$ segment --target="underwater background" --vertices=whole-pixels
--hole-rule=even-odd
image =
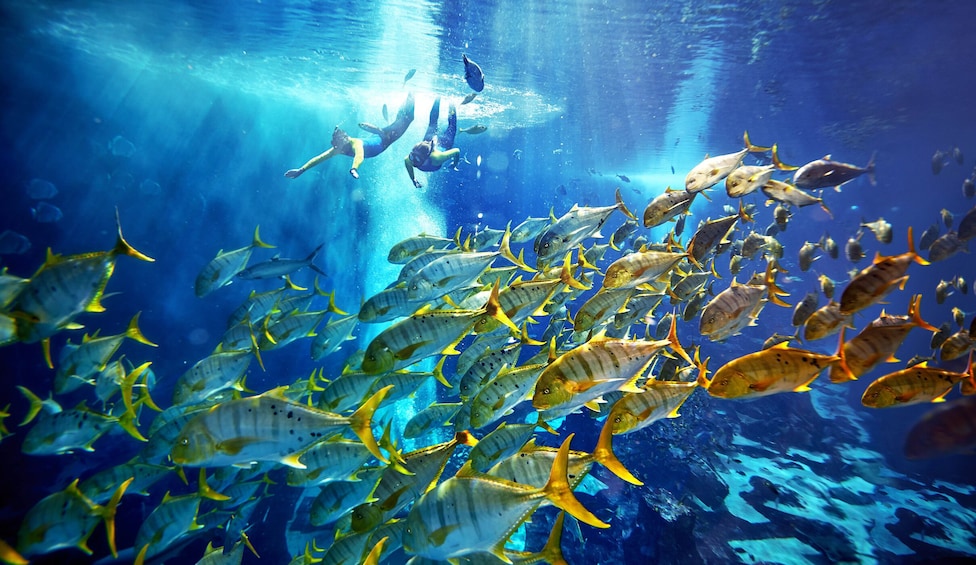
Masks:
[[[118,352],[135,365],[152,362],[154,403],[167,409],[178,377],[218,345],[230,315],[250,294],[282,287],[281,279],[238,280],[199,299],[193,281],[218,251],[247,247],[256,228],[273,249],[254,249],[252,263],[274,258],[304,258],[320,245],[318,283],[348,313],[395,281],[401,267],[386,260],[393,244],[420,233],[462,237],[568,211],[574,206],[613,206],[616,188],[636,216],[668,187],[683,189],[685,176],[702,158],[740,151],[745,130],[754,144],[776,145],[782,162],[798,166],[825,156],[861,167],[874,159],[876,184],[864,176],[822,194],[826,207],[794,208],[786,230],[774,234],[784,250],[778,283],[791,306],[818,288],[821,274],[842,285],[876,256],[905,253],[909,226],[917,239],[934,223],[943,235],[976,204],[962,187],[976,166],[976,112],[971,40],[976,4],[967,1],[599,2],[290,2],[265,0],[244,2],[0,2],[2,181],[0,264],[6,273],[28,278],[44,264],[46,248],[67,255],[112,249],[117,211],[126,241],[156,262],[121,257],[105,290],[105,312],[79,315],[84,331],[61,330],[51,338],[52,356],[85,333],[120,334],[138,311],[141,331],[157,348],[126,340]],[[635,487],[596,465],[580,501],[612,527],[567,526],[561,547],[569,563],[907,563],[976,558],[976,488],[973,476],[973,407],[968,408],[969,443],[932,458],[908,459],[905,438],[935,403],[875,410],[860,403],[867,384],[916,355],[932,356],[931,332],[916,328],[898,350],[899,364],[884,365],[858,380],[835,385],[822,375],[808,392],[729,401],[697,390],[674,417],[613,440],[618,459],[645,484]],[[85,451],[39,456],[22,453],[28,402],[19,385],[46,400],[55,379],[37,342],[0,347],[0,407],[10,414],[0,449],[0,539],[15,546],[26,513],[45,496],[138,455],[142,443],[114,428]],[[912,265],[906,286],[853,318],[861,329],[882,312],[904,315],[911,296],[921,294],[921,316],[935,327],[952,321],[957,307],[967,329],[976,310],[974,257],[965,250],[928,266]],[[263,563],[284,563],[313,540],[324,549],[334,538],[332,527],[313,527],[307,519],[309,493],[287,485],[281,467],[272,467],[247,531]],[[319,369],[330,380],[388,324],[360,323],[338,352],[313,362],[306,338],[267,352],[247,370],[246,388],[259,393],[306,378]],[[410,92],[416,97],[416,118],[403,137],[350,176],[348,156],[332,158],[293,180],[283,175],[328,148],[336,124],[355,136],[360,122],[385,124]],[[436,96],[457,105],[458,128],[487,125],[485,132],[458,134],[459,168],[419,174],[420,189],[405,175],[403,159],[421,138]],[[677,323],[677,333],[686,351],[698,345],[712,372],[732,359],[757,351],[772,334],[793,334],[790,309],[767,305],[753,325],[720,344],[700,335],[697,318]],[[194,492],[171,472],[142,496],[127,493],[119,507],[116,537],[121,560],[131,561],[138,527],[167,494]],[[562,420],[558,437],[539,431],[536,442],[556,446],[572,432],[574,450],[595,445],[605,416],[585,409]],[[435,401],[451,402],[450,391],[432,379],[386,412],[399,425]],[[681,241],[686,244],[700,221],[725,216],[724,205],[738,206],[719,186],[694,202]],[[209,541],[224,538],[216,519],[155,560],[195,563]],[[112,562],[101,525],[90,538],[92,557],[72,548],[31,558],[36,563]],[[543,507],[512,546],[536,552],[544,544],[557,512]],[[843,248],[837,259],[824,253],[804,272],[796,255],[805,242],[819,242],[827,233]],[[741,199],[755,206],[755,224],[740,223],[731,240],[773,224],[773,208],[759,192]],[[462,54],[482,66],[486,87],[469,104]],[[52,397],[63,407],[103,408],[87,388]],[[455,432],[449,425],[398,446],[413,449],[448,440]],[[729,253],[716,257],[714,294],[730,286]],[[675,307],[666,298],[660,310],[630,328],[640,338]],[[893,227],[892,243],[883,243],[862,226],[883,216]],[[650,242],[664,242],[674,223],[636,230]],[[854,264],[842,250],[859,232],[866,257]],[[827,355],[837,351],[836,337],[800,345]],[[739,283],[767,266],[759,257],[744,261]],[[604,244],[626,218],[615,212],[601,230]],[[303,268],[290,279],[312,289],[317,273]],[[965,357],[941,364],[938,355],[929,363],[965,373]],[[937,300],[937,286],[962,277],[964,283]],[[534,266],[532,241],[511,248]],[[144,409],[138,425],[145,435],[156,413]],[[538,340],[550,321],[543,317],[527,331]],[[459,449],[444,478],[465,461]],[[312,310],[325,310],[329,299],[316,296]],[[409,556],[398,550],[387,562],[404,562]],[[610,250],[601,270],[621,253]],[[542,348],[525,346],[523,360]],[[946,404],[964,399],[956,388]]]

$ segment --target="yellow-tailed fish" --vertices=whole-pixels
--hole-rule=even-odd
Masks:
[[[642,219],[644,227],[649,228],[658,226],[682,214],[688,213],[697,193],[684,190],[675,190],[667,187],[665,192],[654,198],[645,208]]]
[[[913,261],[922,265],[929,264],[917,254],[914,247],[912,227],[908,227],[908,252],[894,256],[882,256],[877,254],[872,264],[859,272],[845,287],[839,301],[841,314],[848,315],[855,313],[877,302],[883,298],[897,286],[903,287],[908,278],[906,274],[908,267]]]
[[[504,368],[493,378],[484,385],[481,389],[470,401],[470,420],[472,427],[479,429],[488,425],[507,414],[518,404],[532,396],[535,384],[548,363],[539,363],[521,365],[509,368]]]
[[[554,258],[562,255],[598,232],[605,223],[614,210],[619,210],[630,218],[635,218],[623,202],[619,189],[616,190],[616,204],[612,206],[600,207],[581,207],[575,204],[572,209],[548,226],[534,241],[534,248],[541,266],[549,262]]]
[[[839,355],[827,355],[796,348],[790,348],[785,342],[771,348],[742,356],[727,363],[717,370],[710,381],[700,372],[698,379],[699,385],[707,390],[711,396],[720,398],[733,399],[765,396],[783,392],[804,392],[810,390],[809,385],[826,368],[840,360]]]
[[[387,461],[379,450],[371,429],[372,416],[378,406],[389,392],[389,388],[382,389],[369,398],[352,416],[344,417],[284,399],[282,387],[257,396],[224,402],[198,414],[185,425],[171,451],[171,458],[176,465],[195,466],[216,466],[246,464],[252,461],[277,461],[290,467],[305,468],[299,458],[305,449],[348,427],[369,449],[372,454],[382,461]]]
[[[486,475],[458,475],[442,483],[416,501],[406,520],[407,526],[403,536],[403,546],[407,553],[434,559],[448,559],[486,550],[504,560],[504,546],[510,534],[537,509],[544,499],[549,500],[578,519],[596,527],[610,527],[582,506],[572,493],[566,474],[570,435],[559,450],[546,485],[538,489]]]
[[[967,364],[968,370],[961,373],[928,366],[926,361],[912,367],[884,375],[870,384],[863,394],[861,399],[864,406],[872,408],[884,408],[931,402],[936,403],[945,401],[945,397],[955,385],[967,381],[971,383],[974,379],[973,375],[972,352]]]
[[[271,248],[275,247],[262,241],[259,235],[259,226],[256,226],[251,244],[241,248],[225,252],[219,251],[216,257],[205,266],[198,275],[195,282],[195,292],[197,297],[203,297],[217,289],[232,282],[235,276],[245,268],[253,250],[257,248]]]
[[[737,152],[713,157],[707,157],[689,171],[685,179],[685,188],[687,192],[692,193],[700,192],[713,186],[722,180],[741,164],[746,155],[751,152],[762,153],[769,151],[770,147],[755,146],[751,142],[746,131],[743,137],[745,148]]]

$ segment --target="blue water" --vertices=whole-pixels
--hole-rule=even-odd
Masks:
[[[1,228],[27,237],[30,249],[0,257],[9,273],[28,277],[43,263],[46,247],[65,255],[111,248],[116,208],[128,242],[157,261],[146,263],[122,257],[107,288],[106,313],[79,317],[87,332],[119,333],[137,310],[142,330],[159,348],[127,342],[120,351],[137,364],[149,360],[160,381],[152,395],[165,409],[177,378],[219,342],[228,316],[251,292],[277,288],[279,281],[237,282],[200,300],[192,290],[197,273],[218,251],[246,246],[256,225],[275,251],[255,250],[254,259],[299,258],[326,243],[315,263],[329,275],[321,283],[349,311],[396,279],[399,268],[385,259],[392,244],[421,232],[450,236],[566,212],[574,205],[611,206],[615,187],[636,214],[668,186],[681,188],[686,173],[705,156],[738,151],[744,129],[757,144],[777,144],[783,162],[799,165],[827,155],[862,167],[876,154],[877,186],[863,178],[823,195],[834,217],[814,207],[795,210],[789,228],[780,234],[791,304],[816,287],[818,274],[846,282],[851,262],[822,256],[805,274],[796,263],[799,247],[829,232],[842,248],[863,221],[883,217],[894,225],[894,241],[887,246],[864,234],[866,256],[904,253],[908,226],[917,237],[947,209],[958,219],[974,205],[960,190],[976,163],[976,116],[970,42],[976,6],[969,2],[674,2],[652,9],[644,2],[389,2],[363,3],[248,2],[244,3],[145,2],[133,7],[112,2],[3,2],[0,6],[0,59],[3,63]],[[871,411],[859,403],[869,381],[901,365],[888,365],[855,382],[832,386],[823,376],[811,393],[726,402],[697,391],[679,417],[615,440],[618,455],[646,486],[627,485],[601,468],[592,471],[608,488],[580,498],[613,527],[563,535],[563,551],[571,563],[720,562],[907,562],[976,556],[974,491],[971,454],[912,462],[903,455],[904,436],[930,406]],[[26,404],[16,384],[46,397],[53,379],[37,343],[0,347],[0,408],[10,403],[9,436],[0,443],[0,538],[14,544],[23,515],[42,497],[137,454],[139,446],[126,435],[108,435],[89,452],[35,458],[20,453]],[[458,103],[470,90],[463,79],[462,53],[477,61],[487,74],[485,92],[458,110],[459,127],[488,126],[482,135],[459,134],[460,170],[419,173],[424,188],[412,187],[401,159],[421,137],[435,96]],[[339,156],[290,181],[282,174],[327,149],[334,125],[355,133],[358,122],[383,123],[382,106],[393,116],[409,90],[416,96],[416,121],[390,149],[360,166],[358,181],[349,175],[350,159]],[[952,319],[952,307],[976,313],[976,292],[956,292],[937,305],[935,285],[955,276],[976,280],[971,254],[961,253],[928,267],[912,266],[907,287],[854,319],[860,329],[881,312],[904,314],[910,295],[921,293],[923,318],[936,326]],[[252,365],[246,385],[259,393],[306,376],[320,365],[334,378],[355,349],[364,349],[382,326],[360,324],[354,341],[320,364],[307,358],[307,339],[264,355],[266,373]],[[313,536],[326,545],[332,530],[286,532],[298,492],[280,483],[255,520],[250,536],[265,562],[282,563]],[[712,368],[757,349],[773,333],[792,333],[789,310],[769,305],[754,326],[722,345],[702,340],[695,320],[677,329],[685,347],[700,345]],[[126,496],[119,512],[118,547],[131,547],[138,526],[168,491],[189,492],[174,476],[155,486],[148,497]],[[685,243],[701,219],[719,217],[728,200],[717,187],[710,202],[697,199],[682,237]],[[588,415],[573,415],[560,430],[576,432],[575,449],[592,447],[601,426]],[[108,554],[100,525],[91,539],[94,558],[70,548],[36,562],[88,562]],[[540,549],[555,513],[544,508],[527,529],[527,548]],[[928,333],[916,329],[898,351],[899,360],[930,354]],[[204,531],[172,559],[173,563],[197,560],[213,531]],[[964,155],[933,175],[932,154],[957,147]],[[753,194],[757,232],[772,222],[772,207]],[[29,193],[33,178],[52,182],[58,193],[41,201]],[[52,223],[34,217],[40,201],[57,207],[64,215]],[[729,285],[728,256],[719,257],[716,292]],[[83,390],[56,398],[66,409],[93,397]],[[55,357],[67,338],[77,341],[81,332],[64,331],[51,340]],[[659,242],[671,225],[638,232]],[[835,339],[811,345],[824,354],[836,351]],[[440,392],[430,385],[416,402],[430,402]],[[624,219],[614,214],[603,234],[608,236]],[[314,273],[300,272],[295,281],[310,286]],[[747,262],[739,281],[764,263]]]

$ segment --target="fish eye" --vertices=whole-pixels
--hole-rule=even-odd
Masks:
[[[188,446],[189,442],[188,438],[185,437],[180,440],[180,445],[183,446]]]
[[[551,392],[549,388],[547,387],[548,388],[544,388],[542,392],[544,395],[548,395]]]

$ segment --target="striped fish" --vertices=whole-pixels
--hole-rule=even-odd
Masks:
[[[628,218],[636,219],[623,202],[620,190],[616,189],[616,204],[612,206],[598,207],[582,207],[575,205],[567,212],[544,230],[534,241],[534,250],[537,255],[540,267],[581,243],[586,239],[596,234],[615,210],[621,210]]]
[[[313,337],[310,353],[312,360],[319,360],[337,351],[344,342],[357,339],[352,334],[358,324],[359,320],[357,314],[351,315],[329,320],[327,324]]]
[[[363,371],[368,374],[376,374],[397,370],[439,353],[456,354],[454,346],[470,332],[481,333],[495,329],[501,323],[517,333],[521,332],[505,314],[498,302],[498,287],[496,283],[485,306],[478,310],[422,310],[384,330],[373,339],[367,347],[362,366]]]
[[[351,480],[362,466],[374,457],[362,442],[347,440],[343,438],[337,437],[328,441],[317,443],[305,451],[301,456],[301,460],[307,469],[289,468],[287,472],[287,484],[290,486],[307,488],[326,484],[335,481]]]
[[[745,148],[737,152],[713,157],[707,157],[693,168],[686,176],[685,183],[685,190],[690,193],[696,193],[708,189],[727,177],[730,173],[740,165],[748,153],[764,153],[772,148],[752,145],[747,132],[745,132],[743,138]]]
[[[365,499],[369,497],[384,470],[383,468],[369,468],[358,474],[358,480],[352,481],[350,480],[331,482],[324,485],[312,502],[309,515],[310,524],[314,526],[324,526],[338,519],[360,504]]]
[[[63,548],[76,547],[88,555],[93,553],[86,543],[100,520],[104,521],[110,549],[113,556],[117,556],[115,540],[115,521],[116,509],[122,496],[131,482],[131,478],[118,486],[108,503],[101,506],[88,499],[78,488],[77,479],[65,489],[45,497],[31,508],[21,522],[18,538],[18,552],[27,556],[49,553]]]
[[[929,366],[926,362],[884,375],[871,383],[862,395],[862,405],[872,408],[884,408],[931,402],[936,403],[945,401],[944,397],[949,393],[956,384],[966,382],[973,384],[976,380],[973,373],[972,352],[967,365],[968,371],[960,373]]]
[[[771,348],[742,356],[731,361],[718,369],[710,381],[701,372],[698,377],[698,383],[713,397],[729,399],[760,397],[788,391],[805,392],[810,390],[809,385],[823,370],[842,359],[837,355],[828,355],[797,348],[791,348],[784,342]]]
[[[275,247],[264,242],[259,238],[259,226],[256,225],[251,244],[245,247],[225,252],[221,251],[201,270],[195,281],[195,294],[199,297],[203,297],[217,289],[231,283],[236,275],[245,269],[254,248],[273,248]]]
[[[879,252],[871,265],[861,270],[845,287],[840,300],[840,312],[845,315],[851,315],[881,300],[897,286],[903,288],[908,278],[906,273],[909,266],[913,261],[921,265],[930,264],[918,255],[914,247],[912,226],[908,226],[908,252],[893,256],[881,256]]]
[[[299,458],[302,451],[348,426],[376,457],[386,462],[372,434],[371,422],[374,411],[389,392],[389,388],[382,389],[369,398],[351,417],[345,417],[313,408],[283,398],[284,386],[260,395],[222,403],[198,414],[185,425],[170,454],[175,464],[198,467],[244,464],[254,461],[276,461],[291,467],[306,468]]]
[[[843,315],[840,310],[840,305],[837,301],[830,300],[826,305],[815,310],[807,319],[803,328],[803,337],[804,341],[814,341],[834,334],[841,330],[842,326],[853,327],[852,322],[853,315]]]
[[[219,351],[200,360],[180,376],[175,385],[173,399],[173,405],[177,406],[201,403],[216,393],[231,389],[244,392],[244,376],[253,357],[251,350],[237,350],[235,351]]]
[[[646,207],[643,214],[643,225],[647,228],[656,227],[679,215],[688,213],[697,193],[684,190],[675,190],[668,186],[664,193],[657,196]]]
[[[444,249],[450,247],[452,244],[461,247],[457,244],[460,234],[460,227],[454,239],[447,238],[429,235],[424,233],[406,239],[399,242],[392,247],[388,254],[388,262],[395,264],[405,264],[411,259],[425,252],[430,249]]]
[[[502,369],[498,374],[482,387],[480,391],[470,400],[470,421],[472,426],[477,429],[483,428],[507,414],[518,404],[531,397],[536,383],[548,363],[539,363]]]
[[[610,527],[582,506],[572,493],[567,477],[567,469],[570,435],[560,448],[545,486],[537,488],[486,475],[457,475],[445,481],[418,499],[408,515],[402,542],[406,553],[428,558],[445,560],[477,552],[490,552],[504,561],[504,545],[508,537],[521,523],[529,518],[544,500],[548,499],[580,520],[595,527]]]
[[[613,262],[606,270],[603,282],[603,288],[611,289],[624,288],[634,288],[642,284],[656,280],[674,269],[684,258],[689,257],[688,253],[663,252],[662,251],[643,250],[625,255]]]

